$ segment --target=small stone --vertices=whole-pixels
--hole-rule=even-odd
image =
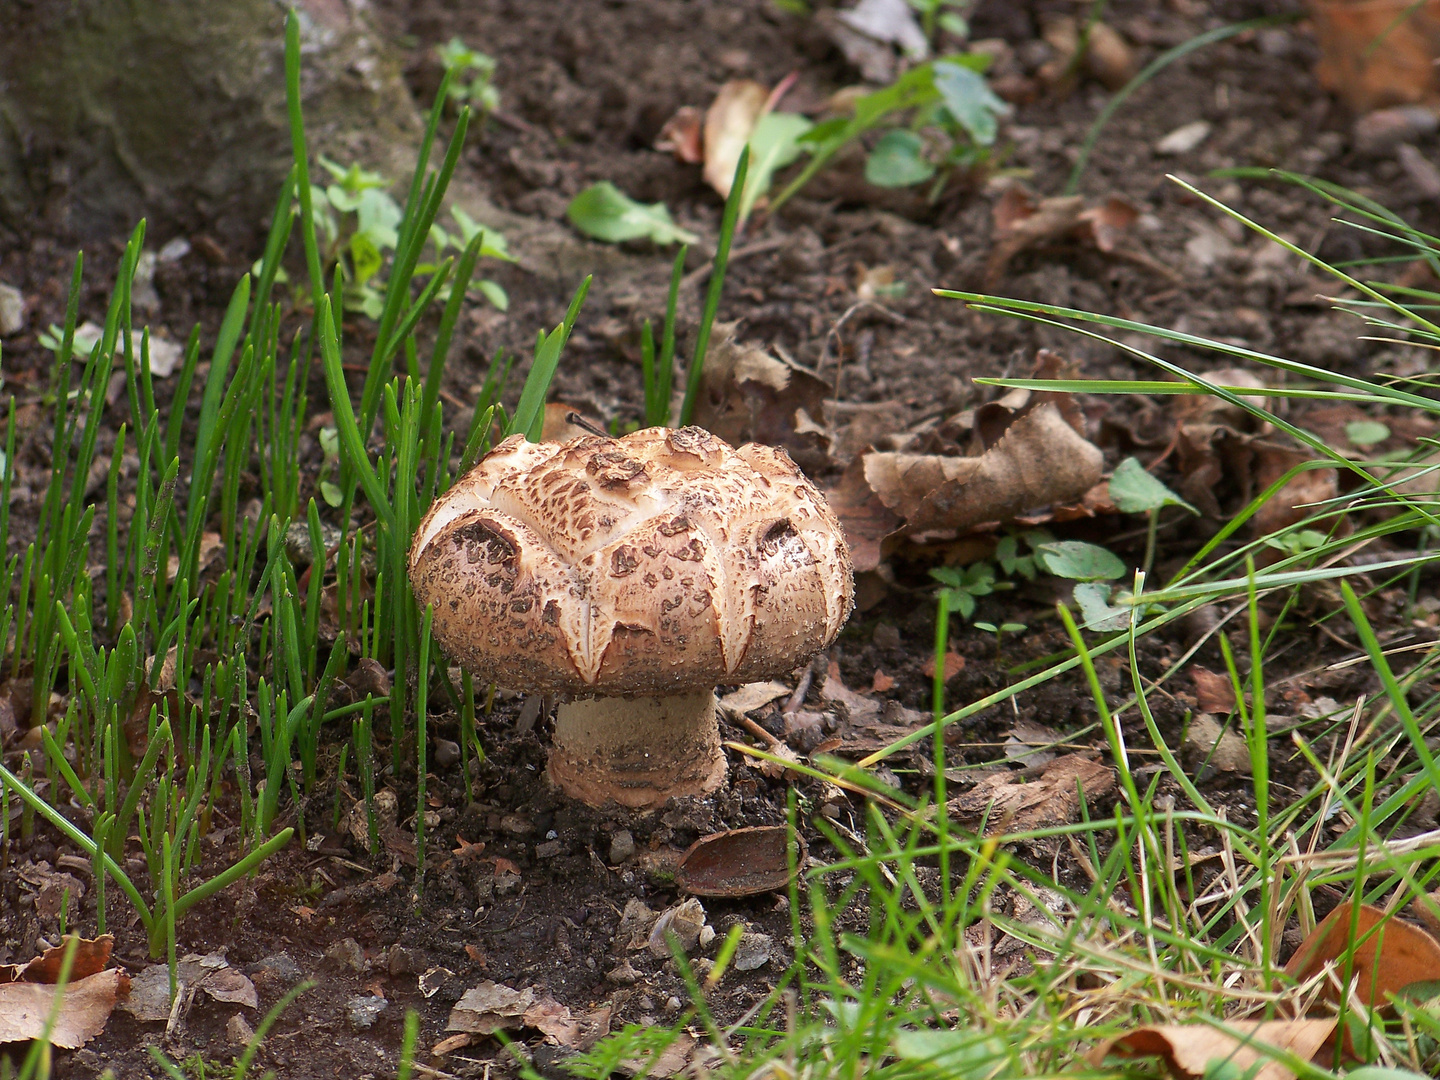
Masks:
[[[605,973],[606,980],[620,986],[630,986],[638,982],[642,977],[627,958],[620,964]]]
[[[770,961],[774,940],[768,935],[756,932],[746,932],[740,936],[732,961],[732,965],[736,971],[745,972],[756,970]]]
[[[536,845],[535,854],[538,859],[547,859],[556,857],[561,853],[563,846],[562,842],[558,840],[551,840]]]
[[[614,833],[611,838],[609,854],[609,860],[612,865],[616,865],[626,862],[634,856],[636,849],[636,843],[633,835],[629,830],[621,829]]]
[[[449,769],[460,761],[460,745],[453,741],[441,738],[435,739],[434,758],[435,765],[442,769]]]
[[[371,995],[353,997],[346,1003],[347,1020],[353,1030],[363,1030],[372,1027],[389,1004],[385,998]]]
[[[523,815],[512,813],[502,817],[500,824],[500,830],[515,835],[525,835],[535,831],[535,825],[529,818]]]
[[[891,623],[879,623],[875,628],[872,637],[873,641],[877,648],[889,651],[897,650],[901,648],[902,641],[899,629]]]
[[[1401,144],[1397,151],[1397,158],[1406,174],[1425,197],[1431,199],[1440,198],[1440,169],[1412,144]]]
[[[389,972],[392,976],[397,976],[414,973],[418,968],[417,958],[413,950],[397,944],[390,947],[387,956],[387,965]]]
[[[1440,117],[1432,109],[1419,105],[1404,105],[1373,111],[1357,119],[1352,130],[1355,149],[1360,153],[1379,156],[1388,153],[1404,143],[1411,143],[1440,129]]]
[[[671,995],[666,1001],[664,1006],[665,1011],[673,1013],[678,1012],[681,1006],[681,1002],[678,996]]]
[[[0,336],[7,336],[20,332],[26,326],[26,305],[22,294],[15,287],[0,283]]]
[[[647,1011],[655,1009],[655,1002],[647,993],[639,999],[639,1006]]]
[[[262,959],[245,970],[257,987],[272,991],[287,989],[300,981],[303,976],[303,972],[295,960],[286,953],[282,952]]]
[[[1211,714],[1199,713],[1192,718],[1186,736],[1183,752],[1189,767],[1197,773],[1196,778],[1202,780],[1219,772],[1249,775],[1253,769],[1247,742],[1233,730],[1223,728]]]
[[[347,937],[330,946],[324,953],[324,959],[329,963],[338,968],[351,970],[357,973],[363,972],[365,965],[363,949],[355,939]]]
[[[1204,120],[1197,120],[1175,129],[1155,143],[1156,152],[1163,155],[1182,155],[1195,150],[1210,134],[1211,124]]]
[[[253,1039],[255,1034],[254,1030],[243,1015],[235,1012],[229,1019],[226,1026],[226,1034],[232,1043],[242,1046],[246,1045]]]

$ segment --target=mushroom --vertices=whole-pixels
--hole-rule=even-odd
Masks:
[[[727,772],[715,714],[714,685],[748,682],[787,673],[834,640],[854,605],[851,562],[840,526],[821,495],[782,450],[752,443],[734,449],[701,428],[643,429],[618,439],[586,435],[561,443],[528,443],[518,434],[503,441],[434,504],[416,531],[408,571],[419,604],[434,604],[433,634],[449,655],[473,674],[507,687],[561,695],[548,773],[563,792],[588,804],[654,808],[673,796],[706,794],[718,788]]]

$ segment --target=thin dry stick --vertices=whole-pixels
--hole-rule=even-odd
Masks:
[[[839,342],[839,330],[849,319],[860,311],[868,308],[884,316],[898,326],[908,322],[905,318],[872,300],[861,300],[850,306],[831,327],[827,334],[820,358],[816,365],[817,376],[822,371],[830,350],[832,340]],[[843,368],[843,347],[837,347],[835,353],[836,370],[833,392],[833,400],[840,401],[841,379]]]

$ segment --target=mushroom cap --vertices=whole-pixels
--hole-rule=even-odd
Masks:
[[[852,561],[839,524],[820,493],[782,450],[752,443],[735,449],[701,428],[644,429],[618,439],[587,435],[559,444],[530,443],[517,435],[506,439],[439,498],[422,521],[410,549],[409,576],[420,605],[434,604],[433,633],[448,654],[471,672],[507,687],[562,694],[664,695],[785,674],[834,640],[853,607]]]

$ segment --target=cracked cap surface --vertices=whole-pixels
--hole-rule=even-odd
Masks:
[[[433,633],[451,657],[475,674],[510,688],[568,694],[668,694],[784,674],[833,641],[854,606],[851,561],[840,525],[821,495],[782,450],[752,443],[734,450],[709,432],[695,428],[644,429],[618,439],[589,435],[558,444],[528,443],[519,434],[506,439],[434,503],[413,538],[408,572],[420,606],[434,603]]]

